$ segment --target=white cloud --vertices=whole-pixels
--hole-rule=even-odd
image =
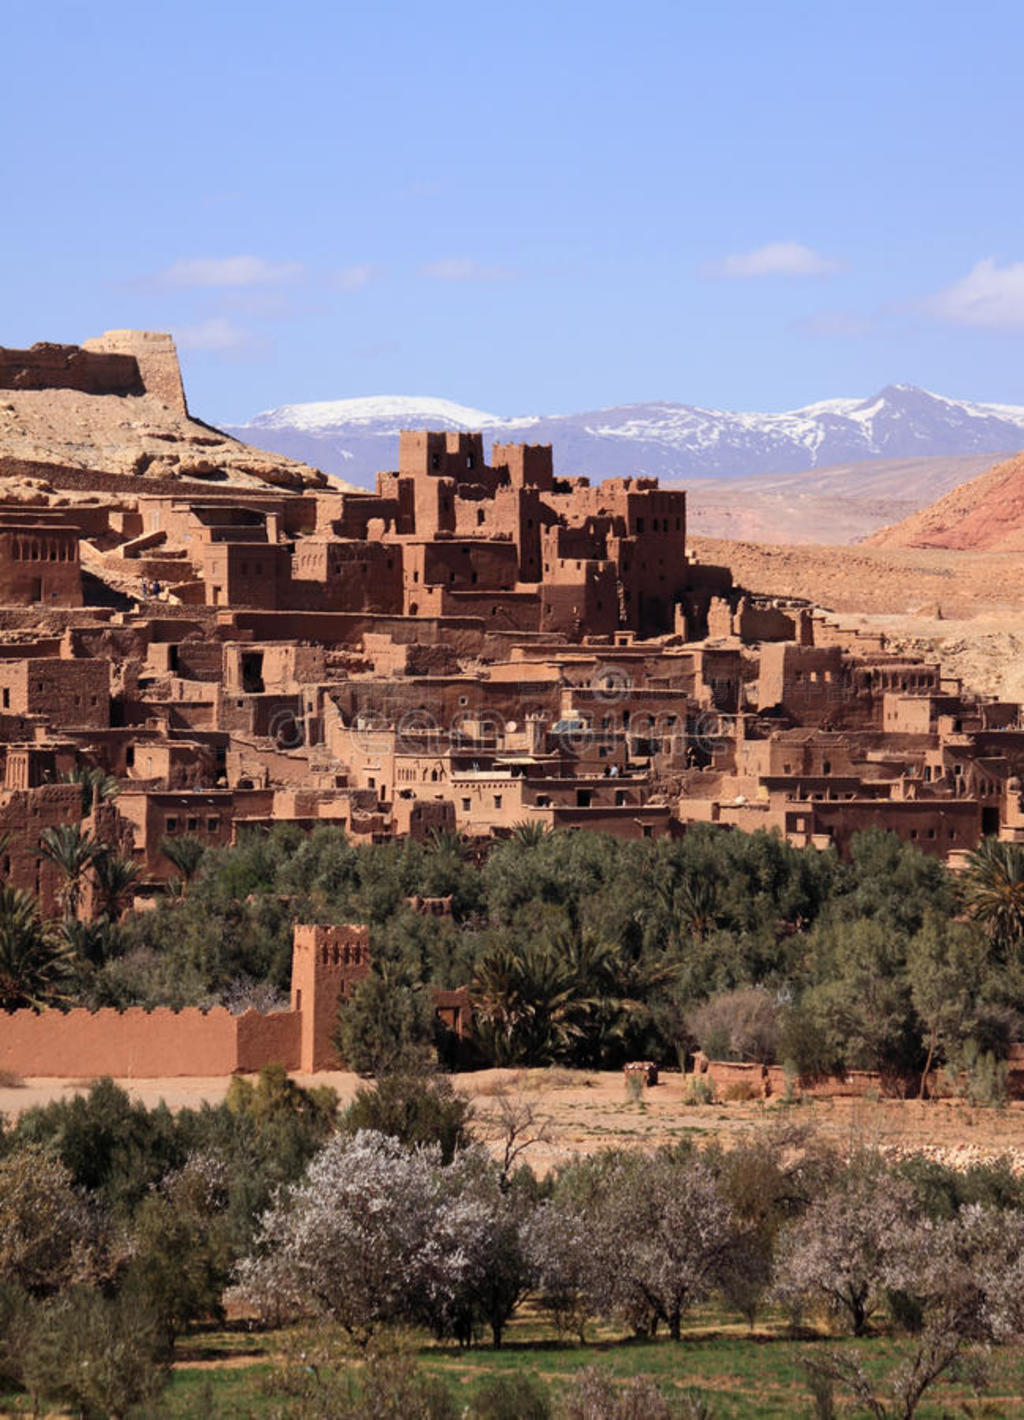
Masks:
[[[197,258],[178,261],[161,274],[160,279],[170,284],[181,286],[220,287],[244,287],[271,284],[292,279],[301,274],[302,266],[295,262],[272,262],[258,256],[239,255],[225,258]]]
[[[770,243],[749,252],[732,254],[706,268],[706,275],[728,278],[755,278],[769,276],[823,276],[839,270],[841,263],[823,256],[808,246],[796,242],[785,241]]]
[[[250,332],[224,317],[212,317],[191,326],[183,327],[175,331],[175,340],[178,346],[185,349],[226,353],[236,353],[254,348],[258,343]]]
[[[980,260],[964,277],[924,301],[924,309],[928,314],[961,325],[1004,329],[1024,327],[1024,262],[1018,262],[999,267],[993,257]]]
[[[379,274],[379,268],[368,263],[350,265],[337,271],[334,275],[334,284],[341,290],[352,291],[364,288],[372,282]]]
[[[514,279],[518,274],[513,268],[489,267],[471,258],[447,258],[430,263],[421,268],[421,274],[432,279],[457,282],[464,281],[504,281]]]

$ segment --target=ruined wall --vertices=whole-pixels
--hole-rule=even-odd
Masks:
[[[170,334],[135,330],[113,330],[83,342],[83,351],[97,353],[93,358],[131,359],[136,366],[146,393],[160,399],[171,408],[185,416],[188,412],[176,349]],[[98,352],[118,352],[103,356]]]
[[[45,342],[39,342],[26,350],[0,347],[0,389],[26,390],[68,389],[96,395],[140,395],[145,391],[138,362],[133,355],[126,353],[94,353],[87,344],[83,347]]]

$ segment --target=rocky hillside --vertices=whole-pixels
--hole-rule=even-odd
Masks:
[[[1017,455],[954,489],[932,505],[876,533],[866,541],[871,545],[881,547],[923,548],[942,548],[966,551],[1012,551],[1024,549],[1024,455]]]
[[[311,465],[253,447],[189,415],[172,338],[149,332],[117,331],[78,346],[40,343],[25,351],[0,347],[0,473],[5,475],[5,497],[17,496],[18,489],[57,479],[56,469],[128,476],[143,484],[157,480],[195,480],[244,487],[272,485],[296,490],[326,484],[326,477]]]

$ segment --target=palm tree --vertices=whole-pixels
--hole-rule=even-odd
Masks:
[[[8,1011],[24,1008],[40,1009],[45,1006],[62,1003],[68,999],[63,987],[70,969],[69,950],[56,939],[40,919],[36,901],[30,893],[0,886],[0,1009]]]
[[[140,867],[136,862],[119,853],[108,851],[97,856],[93,865],[100,910],[112,923],[118,921],[129,903],[140,873]]]
[[[523,848],[537,848],[551,832],[546,824],[538,820],[523,820],[516,823],[511,827],[510,840]]]
[[[42,830],[40,837],[41,851],[58,869],[62,875],[62,883],[58,890],[58,900],[66,917],[76,917],[83,881],[88,869],[106,849],[77,824],[62,824]]]
[[[1024,847],[989,836],[970,855],[961,881],[968,911],[974,919],[986,927],[998,949],[1005,955],[1020,948],[1024,940]]]
[[[75,918],[65,918],[61,924],[60,935],[74,957],[98,967],[102,967],[115,950],[115,928],[108,916],[102,916],[93,922],[85,922]]]
[[[101,800],[109,800],[117,796],[120,791],[119,781],[114,777],[109,775],[101,768],[79,764],[60,775],[61,781],[80,785],[82,796],[82,817],[88,816],[92,809],[94,794],[97,789]]]
[[[582,1031],[589,1004],[581,992],[572,963],[545,943],[532,943],[521,950],[496,942],[478,960],[471,988],[475,1023],[483,1041],[499,1064],[521,1063],[544,1064],[563,1056]]]
[[[175,837],[165,837],[161,842],[160,851],[178,871],[182,885],[187,885],[194,877],[206,852],[206,846],[198,837],[188,834]]]

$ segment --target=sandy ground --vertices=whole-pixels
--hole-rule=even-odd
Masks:
[[[819,1129],[824,1137],[842,1146],[871,1145],[893,1154],[920,1152],[961,1164],[1007,1154],[1024,1170],[1024,1101],[999,1110],[981,1109],[944,1101],[813,1100],[789,1107],[778,1102],[733,1102],[701,1106],[686,1104],[684,1077],[669,1073],[637,1103],[628,1096],[621,1073],[550,1070],[521,1071],[488,1070],[454,1076],[455,1087],[473,1103],[474,1129],[496,1150],[501,1147],[503,1100],[521,1114],[528,1109],[533,1117],[532,1133],[542,1135],[523,1155],[542,1174],[575,1155],[591,1153],[605,1146],[648,1147],[693,1137],[698,1142],[720,1140],[727,1145],[787,1109],[791,1118]],[[132,1096],[151,1107],[163,1099],[171,1109],[222,1100],[231,1078],[176,1078],[119,1081]],[[0,1112],[10,1119],[29,1108],[87,1089],[87,1080],[29,1079],[22,1088],[0,1088]],[[327,1072],[313,1076],[295,1075],[299,1084],[330,1084],[345,1103],[364,1082],[349,1072]]]

